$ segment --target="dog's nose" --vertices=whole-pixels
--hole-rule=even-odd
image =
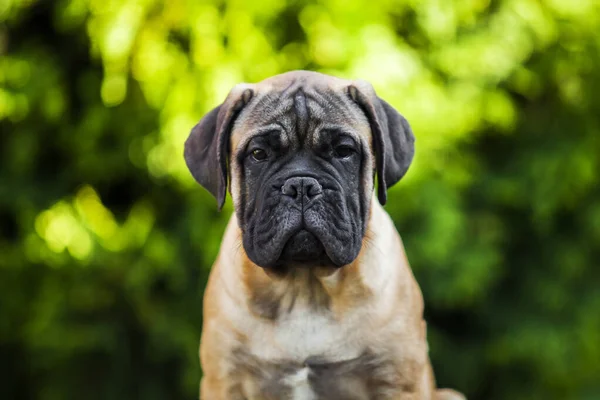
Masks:
[[[290,197],[297,200],[301,199],[305,196],[310,200],[314,198],[322,193],[322,187],[315,178],[308,177],[292,177],[287,180],[282,187],[282,193],[286,196]]]

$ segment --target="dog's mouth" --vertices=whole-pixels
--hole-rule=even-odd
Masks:
[[[362,239],[353,228],[350,218],[345,215],[337,217],[326,206],[309,208],[303,214],[301,210],[293,209],[265,220],[256,216],[248,224],[251,229],[243,232],[243,244],[249,258],[258,266],[272,270],[283,270],[309,268],[340,268],[351,263],[357,256],[361,243],[356,243]],[[333,222],[336,217],[339,221]]]
[[[311,264],[331,263],[326,253],[325,248],[320,240],[312,233],[305,229],[300,229],[297,233],[293,234],[284,246],[280,258],[280,262],[287,262]]]

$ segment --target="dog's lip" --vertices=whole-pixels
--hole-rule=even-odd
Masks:
[[[303,222],[303,226],[292,235],[288,241],[292,238],[299,235],[303,234],[307,234],[314,237],[318,240],[319,240],[317,236],[314,233],[307,229],[307,228]]]
[[[314,205],[312,204],[303,211],[299,208],[293,207],[295,211],[300,213],[302,217],[301,221],[291,229],[285,231],[279,241],[281,244],[276,255],[269,257],[270,261],[265,263],[256,263],[265,269],[276,269],[285,262],[282,258],[287,244],[293,237],[302,231],[305,231],[313,235],[322,245],[324,252],[323,254],[326,260],[328,265],[336,269],[347,265],[347,263],[341,263],[335,261],[337,258],[335,253],[332,253],[333,250],[322,242],[321,237],[318,233],[317,227],[311,227],[304,218],[304,213]],[[256,241],[253,246],[257,246]],[[253,240],[257,240],[255,236]]]
[[[294,229],[292,234],[288,237],[281,249],[280,253],[277,258],[279,264],[281,262],[286,262],[286,260],[282,260],[287,247],[290,242],[294,239],[296,239],[300,236],[307,236],[304,238],[300,238],[300,240],[305,239],[312,239],[317,241],[321,246],[322,251],[322,255],[329,259],[329,256],[324,245],[316,234],[306,227],[307,226],[303,223],[298,229]],[[298,262],[302,263],[303,260],[289,260],[289,262]],[[311,262],[311,259],[308,259],[303,262]]]
[[[304,224],[303,222],[300,227],[296,229],[289,230],[285,235],[284,239],[281,241],[283,244],[280,248],[276,257],[273,258],[275,264],[271,265],[265,265],[266,268],[277,266],[278,263],[283,253],[285,246],[286,243],[301,229]]]
[[[293,238],[298,235],[303,233],[304,232],[313,236],[318,240],[320,241],[317,235],[309,229],[304,221],[303,220],[301,224],[298,228],[291,230],[291,232],[285,241],[282,250],[283,253],[283,248],[285,248],[285,244],[286,244]]]
[[[332,254],[330,254],[331,249],[324,245],[319,236],[315,231],[308,226],[307,226],[305,221],[303,220],[301,224],[296,229],[290,230],[286,236],[286,239],[283,241],[284,245],[282,246],[276,259],[276,265],[280,263],[286,244],[295,236],[303,231],[304,231],[314,236],[318,241],[322,243],[324,254],[329,262],[337,269],[348,264],[340,264],[334,261],[335,256],[332,259]]]

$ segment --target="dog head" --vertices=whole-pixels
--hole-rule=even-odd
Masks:
[[[392,107],[376,95],[371,85],[363,81],[349,81],[313,72],[295,71],[272,77],[256,84],[242,84],[235,87],[222,104],[211,111],[194,127],[185,145],[185,160],[194,178],[215,196],[220,208],[225,200],[228,182],[242,236],[243,247],[249,258],[260,267],[271,268],[297,264],[341,267],[350,263],[358,256],[365,236],[376,177],[378,198],[383,205],[386,201],[388,188],[401,179],[408,169],[414,155],[414,137],[407,121]]]

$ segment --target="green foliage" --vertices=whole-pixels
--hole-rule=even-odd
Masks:
[[[200,375],[197,358],[203,288],[232,204],[218,214],[214,199],[194,183],[183,162],[182,145],[191,127],[238,82],[258,80],[291,69],[309,69],[371,81],[380,95],[400,110],[412,123],[418,140],[417,157],[407,177],[392,190],[387,208],[397,224],[426,300],[431,352],[440,385],[457,387],[473,399],[600,399],[600,265],[600,34],[600,5],[594,0],[419,1],[407,0],[238,1],[78,0],[67,1],[6,0],[0,4],[0,266],[0,397],[4,399],[195,399]]]

